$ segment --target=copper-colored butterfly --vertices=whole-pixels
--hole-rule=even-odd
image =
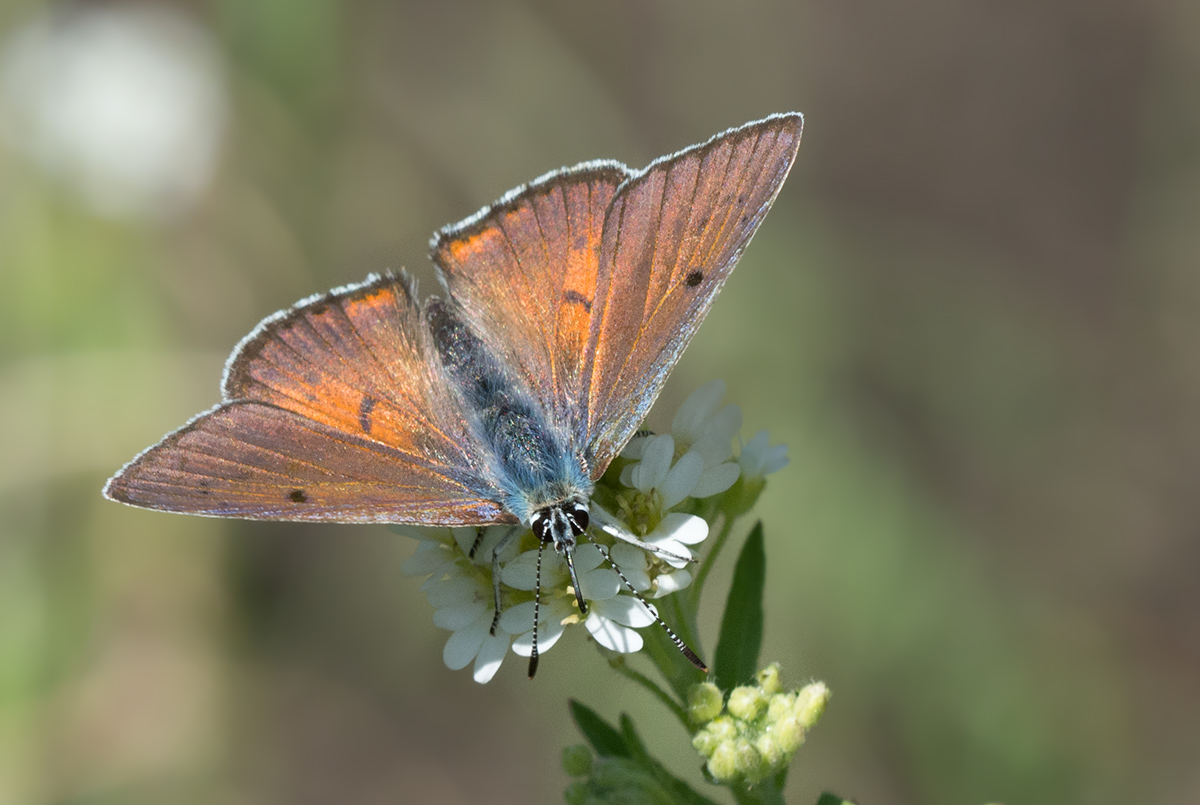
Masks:
[[[263,320],[233,351],[222,378],[222,401],[135,458],[108,481],[103,493],[110,499],[151,509],[245,519],[441,525],[524,524],[569,562],[587,526],[594,483],[632,437],[778,193],[795,159],[802,131],[802,116],[791,112],[748,123],[634,171],[615,161],[595,161],[548,173],[434,236],[431,250],[446,297],[419,300],[407,275],[384,275],[308,298]],[[704,664],[675,639],[698,668]],[[576,580],[577,603],[587,610]]]

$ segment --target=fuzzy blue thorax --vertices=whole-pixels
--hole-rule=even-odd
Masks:
[[[587,503],[594,487],[580,453],[565,433],[550,424],[545,411],[528,389],[524,381],[502,363],[480,338],[462,321],[449,301],[430,299],[426,314],[441,361],[452,380],[474,433],[490,454],[490,473],[504,494],[502,505],[522,522],[532,526],[539,512],[548,529],[534,529],[540,538],[553,543],[559,553],[574,545],[573,535],[566,521],[581,510],[586,528]]]

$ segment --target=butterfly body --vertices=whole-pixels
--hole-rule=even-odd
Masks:
[[[486,448],[490,476],[501,495],[502,506],[522,523],[532,524],[534,513],[558,504],[588,501],[594,486],[581,451],[572,441],[570,431],[557,427],[518,375],[489,350],[485,342],[454,312],[452,304],[435,298],[427,304],[426,316],[441,362],[453,384],[475,439]]]

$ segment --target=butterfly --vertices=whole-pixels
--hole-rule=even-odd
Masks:
[[[547,173],[432,237],[431,252],[445,296],[421,300],[407,273],[371,275],[363,282],[314,295],[263,320],[234,350],[225,367],[221,401],[137,456],[108,481],[103,492],[108,499],[150,509],[244,519],[451,526],[509,524],[528,528],[567,561],[580,610],[587,611],[571,561],[577,542],[589,529],[593,486],[636,431],[776,197],[796,157],[803,117],[789,112],[745,124],[635,170],[605,159]],[[668,629],[677,646],[703,671],[704,664]],[[648,548],[630,534],[617,536]]]

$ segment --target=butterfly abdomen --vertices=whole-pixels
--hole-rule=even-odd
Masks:
[[[581,494],[590,494],[591,485],[571,447],[549,422],[546,413],[515,374],[504,365],[454,312],[450,304],[433,298],[427,306],[427,318],[440,357],[462,399],[465,408],[474,420],[472,425],[481,442],[488,446],[495,460],[493,471],[506,496],[505,506],[523,522],[541,505]]]

